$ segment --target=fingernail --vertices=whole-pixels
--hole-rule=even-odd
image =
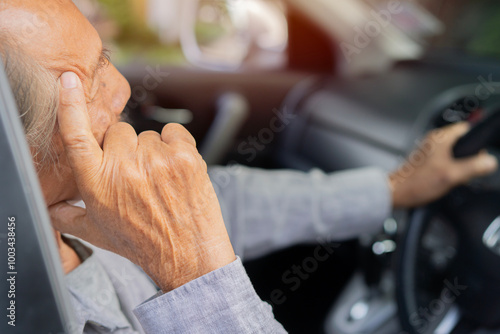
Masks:
[[[77,86],[77,81],[78,79],[75,73],[71,72],[66,72],[62,74],[60,80],[61,80],[61,84],[63,88],[68,89],[76,88]]]

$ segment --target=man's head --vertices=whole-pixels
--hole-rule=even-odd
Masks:
[[[57,109],[60,102],[57,81],[62,73],[69,71],[76,73],[82,82],[93,131],[98,143],[102,145],[105,133],[109,126],[117,122],[118,118],[130,96],[130,88],[124,77],[109,63],[100,39],[96,31],[70,0],[53,0],[44,2],[33,0],[0,0],[0,48],[6,60],[6,67],[23,120],[29,143],[38,166],[40,182],[48,205],[78,197],[78,191],[61,142],[57,130]]]

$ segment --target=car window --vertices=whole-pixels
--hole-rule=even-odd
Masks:
[[[451,51],[473,56],[485,56],[489,57],[500,58],[500,2],[492,0],[443,0],[439,1],[433,0],[420,0],[420,3],[426,7],[430,12],[444,22],[445,29],[443,33],[436,37],[431,43],[434,48]]]
[[[74,2],[82,12],[92,23],[100,35],[105,46],[110,49],[113,63],[119,66],[135,62],[145,62],[159,65],[170,64],[182,66],[187,63],[177,39],[158,32],[161,27],[156,27],[149,24],[147,18],[147,1],[115,0],[74,0]],[[166,25],[171,19],[168,14],[172,14],[173,10],[166,10],[168,6],[159,9],[165,13],[164,21]],[[165,5],[169,5],[174,1],[164,1]]]
[[[235,69],[245,65],[255,68],[276,68],[283,67],[286,61],[284,52],[288,42],[287,27],[284,8],[284,0],[254,0],[248,1],[232,0],[79,0],[73,0],[81,11],[94,25],[106,45],[112,52],[112,61],[119,66],[137,62],[158,65],[189,66],[193,64],[201,66],[206,65],[208,59],[207,67],[217,69]],[[196,57],[197,52],[205,56],[201,60]],[[238,58],[236,62],[230,56]]]

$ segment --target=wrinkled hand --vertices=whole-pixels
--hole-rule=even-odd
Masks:
[[[425,204],[437,199],[444,195],[454,187],[467,182],[472,178],[489,174],[495,171],[498,165],[496,158],[484,151],[475,156],[459,159],[453,157],[452,148],[459,138],[466,134],[470,126],[466,123],[459,123],[430,132],[417,149],[411,154],[406,162],[396,171],[390,175],[390,181],[393,197],[393,206],[397,208],[410,208]]]
[[[138,136],[130,125],[123,123],[114,124],[106,131],[102,150],[93,136],[80,80],[76,76],[76,88],[64,89],[60,83],[60,103],[58,118],[61,137],[81,195],[86,205],[86,209],[78,208],[65,203],[59,203],[49,208],[54,227],[64,233],[72,234],[100,247],[124,256],[143,268],[163,291],[169,291],[207,273],[230,263],[236,259],[226,231],[217,198],[208,176],[206,164],[196,150],[194,138],[181,126],[172,124],[165,126],[161,134],[154,132],[144,132]],[[66,82],[73,73],[65,73],[61,79]]]

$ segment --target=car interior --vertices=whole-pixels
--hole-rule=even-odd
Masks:
[[[131,84],[132,96],[125,111],[136,131],[160,130],[168,122],[182,123],[196,139],[200,152],[208,165],[240,165],[268,169],[320,170],[331,172],[374,166],[390,172],[403,162],[428,131],[461,121],[470,121],[473,129],[456,144],[453,154],[460,159],[486,149],[500,159],[500,3],[492,0],[398,0],[304,0],[130,1],[132,9],[148,18],[132,30],[117,18],[124,16],[121,2],[111,0],[75,1],[113,51],[112,61]],[[316,244],[298,245],[243,263],[260,297],[271,304],[276,318],[291,333],[353,334],[428,333],[500,333],[500,171],[457,188],[440,200],[413,210],[395,210],[379,232],[352,240],[322,239],[335,251],[293,289],[282,277],[286,271],[313,255]],[[42,326],[39,310],[58,310],[59,318],[44,324],[58,333],[69,318],[59,272],[47,232],[48,219],[38,200],[39,190],[29,191],[36,181],[24,147],[22,157],[15,157],[17,142],[12,143],[12,134],[6,131],[0,140],[2,175],[2,219],[6,219],[9,206],[27,205],[26,216],[17,218],[40,228],[18,231],[27,244],[18,243],[18,251],[30,247],[27,262],[38,262],[40,271],[29,275],[41,283],[22,301],[33,306],[32,320]],[[15,121],[1,116],[4,131]],[[0,80],[3,99],[8,89],[6,80]],[[6,225],[2,225],[2,237],[7,235]]]

